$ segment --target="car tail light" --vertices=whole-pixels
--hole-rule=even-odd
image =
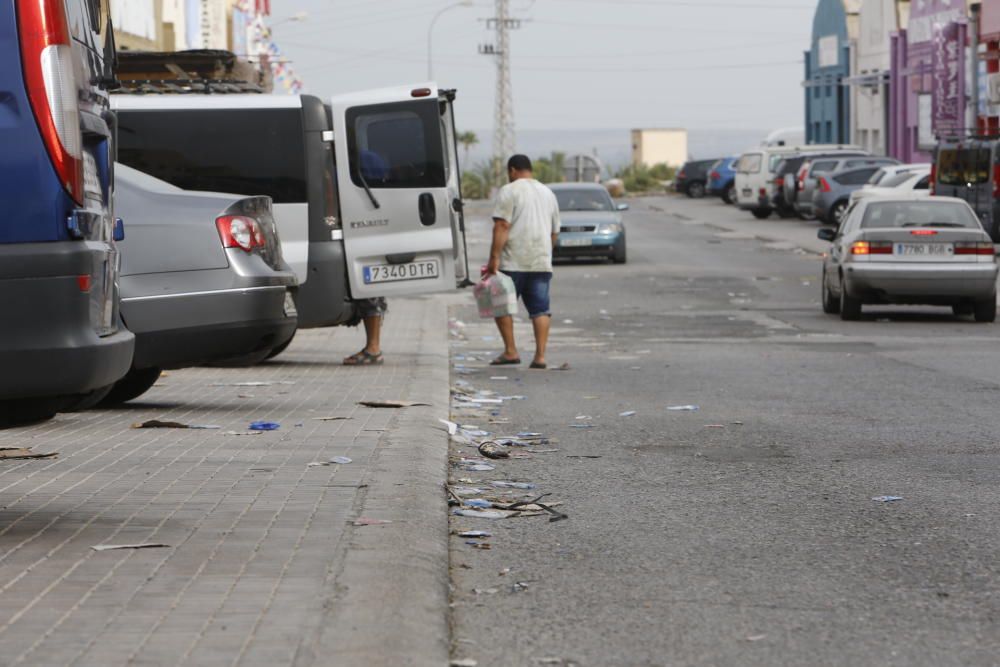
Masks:
[[[936,186],[937,168],[936,163],[932,163],[931,166],[928,186],[929,190],[929,194],[933,196],[935,194]]]
[[[910,233],[915,236],[934,236],[938,234],[938,230],[919,229],[921,230],[912,230]]]
[[[954,255],[994,255],[995,251],[994,244],[990,242],[959,242],[954,244]]]
[[[18,29],[26,88],[34,116],[47,151],[63,187],[77,204],[82,204],[84,196],[84,182],[82,156],[82,136],[78,103],[78,93],[72,58],[72,45],[63,0],[17,0]]]
[[[825,177],[819,177],[818,182],[818,186],[821,192],[827,193],[831,191],[830,185],[829,184]]]
[[[781,188],[784,186],[785,181],[784,177],[777,177],[774,181],[776,187]]]
[[[686,174],[685,170],[682,170],[678,173],[677,178],[682,179],[686,178]]]
[[[890,242],[857,241],[851,245],[851,255],[857,255],[892,254],[893,244]]]
[[[712,171],[710,175],[710,179],[715,180],[717,180],[721,178],[720,172],[716,171]]]
[[[810,167],[810,163],[805,163],[799,171],[797,179],[797,189],[800,190],[804,189],[805,181]]]
[[[92,277],[88,274],[83,275],[78,275],[76,278],[77,285],[79,290],[84,293],[89,293],[92,287]]]
[[[257,222],[251,218],[243,216],[221,216],[216,222],[220,237],[225,248],[239,248],[247,252],[251,251],[255,248],[266,246],[263,234]]]

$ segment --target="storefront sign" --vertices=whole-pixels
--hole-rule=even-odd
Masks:
[[[934,38],[936,27],[942,27],[948,24],[962,20],[966,18],[965,0],[915,0],[907,30],[907,37],[909,45],[931,42]]]
[[[836,67],[839,63],[839,40],[836,35],[824,36],[818,40],[818,68],[831,67]]]
[[[932,66],[933,130],[938,136],[943,132],[954,132],[965,127],[965,97],[964,82],[966,26],[955,22],[935,26],[933,37]]]
[[[918,142],[917,149],[926,151],[931,150],[936,146],[936,139],[933,127],[933,104],[932,95],[928,94],[922,94],[917,96],[918,128],[917,136]]]

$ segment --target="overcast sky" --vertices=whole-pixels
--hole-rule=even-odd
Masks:
[[[706,129],[771,128],[803,125],[802,53],[808,46],[815,0],[511,0],[512,16],[527,19],[520,30],[512,33],[512,78],[516,124],[519,129],[669,127]],[[435,14],[459,0],[272,0],[272,24],[277,43],[305,82],[307,93],[323,95],[426,80],[428,29]],[[493,15],[493,0],[475,0],[472,7],[455,7],[441,14],[433,30],[434,78],[440,85],[459,89],[459,127],[489,129],[493,124],[495,60],[478,54],[478,46],[494,41],[483,20]],[[285,20],[299,12],[307,13],[303,21]]]

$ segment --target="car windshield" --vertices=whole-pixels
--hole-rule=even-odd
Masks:
[[[555,192],[558,202],[560,211],[611,211],[615,210],[609,195],[604,190],[588,189],[560,189]]]
[[[905,183],[912,179],[915,176],[914,172],[901,172],[897,174],[886,178],[878,184],[882,187],[896,187]]]
[[[981,228],[979,220],[966,204],[957,202],[929,201],[925,200],[876,202],[868,205],[861,224],[861,229],[882,228],[929,227]]]
[[[943,185],[955,185],[982,184],[990,181],[990,150],[986,148],[976,148],[949,148],[941,149],[938,154],[938,182]]]

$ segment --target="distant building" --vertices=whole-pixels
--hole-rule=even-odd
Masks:
[[[119,50],[135,50],[154,51],[163,49],[165,45],[164,28],[162,20],[162,0],[108,0],[106,7],[109,11],[114,28],[116,45]]]
[[[681,167],[688,159],[688,134],[686,129],[633,129],[631,133],[632,153],[632,165],[643,165],[649,167],[659,164],[666,164],[673,167]]]
[[[834,143],[845,144],[851,141],[851,118],[850,89],[845,85],[851,73],[851,46],[858,33],[860,0],[820,0],[814,15],[811,48],[805,55],[805,78],[803,85],[805,90],[806,136],[808,143]]]
[[[979,131],[994,135],[1000,134],[1000,0],[983,0],[981,7],[981,22],[980,39],[984,46],[985,53],[980,61],[980,107],[977,111]]]

